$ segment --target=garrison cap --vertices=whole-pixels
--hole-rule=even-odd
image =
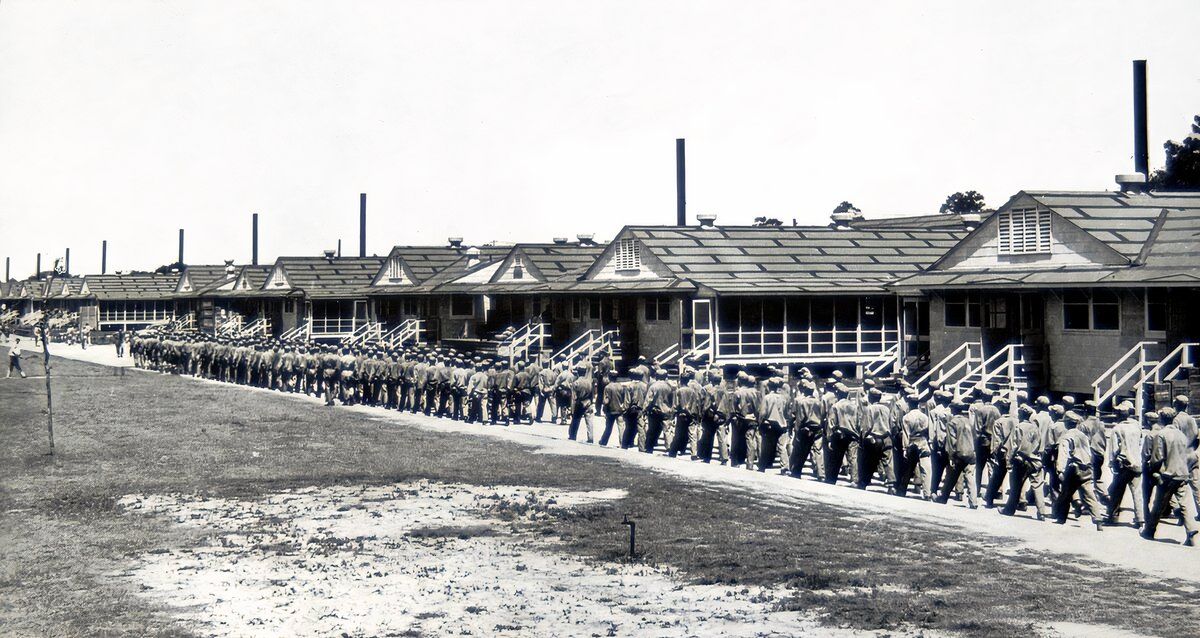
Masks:
[[[877,385],[875,380],[870,378],[865,378],[862,382],[863,387],[868,388],[873,388]]]
[[[1159,412],[1153,411],[1147,411],[1144,415],[1147,420],[1152,421],[1157,421],[1160,417]]]
[[[1134,404],[1133,404],[1127,400],[1122,402],[1115,406],[1114,410],[1121,412],[1132,412],[1135,408]]]
[[[1068,410],[1064,415],[1064,419],[1068,421],[1077,423],[1082,421],[1082,416],[1072,410]]]
[[[1035,413],[1035,409],[1031,405],[1027,404],[1022,404],[1018,409],[1019,413],[1027,415],[1031,415]]]
[[[844,374],[839,370],[835,370],[832,374],[833,378],[840,380],[844,378]]]
[[[1170,407],[1164,407],[1159,410],[1159,416],[1168,419],[1173,419],[1178,413],[1174,408]]]
[[[874,398],[878,398],[882,396],[882,392],[877,388],[871,387],[868,391],[868,396]]]
[[[1036,402],[1039,405],[1044,407],[1050,405],[1050,399],[1045,395],[1041,395],[1037,397]]]
[[[1060,404],[1055,404],[1049,407],[1049,411],[1061,416],[1066,412],[1065,408]]]
[[[1174,401],[1178,403],[1185,404],[1189,404],[1189,397],[1181,394],[1174,397]]]
[[[838,392],[845,393],[849,393],[849,387],[843,383],[837,383],[835,388]]]
[[[1061,400],[1064,405],[1069,407],[1075,405],[1077,399],[1072,395],[1064,395]]]

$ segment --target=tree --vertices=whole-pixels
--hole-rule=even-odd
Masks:
[[[860,209],[850,202],[848,201],[843,201],[833,210],[833,214],[838,214],[850,212],[851,213],[861,213]]]
[[[782,221],[775,218],[770,218],[763,216],[755,217],[753,225],[757,227],[770,226],[778,227],[782,226]]]
[[[177,263],[167,264],[159,267],[154,270],[154,274],[169,274],[173,272],[182,272],[186,265],[182,262],[175,262]]]
[[[1164,145],[1165,153],[1165,169],[1156,170],[1149,180],[1151,188],[1157,190],[1200,190],[1200,114],[1193,118],[1192,133],[1181,142],[1168,140]]]
[[[944,204],[940,207],[939,212],[943,214],[965,214],[980,213],[985,207],[985,201],[983,196],[979,193],[973,190],[956,192],[948,196]]]

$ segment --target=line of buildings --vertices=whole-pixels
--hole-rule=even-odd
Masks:
[[[591,352],[598,347],[615,349],[626,366],[642,356],[668,362],[686,358],[721,365],[809,367],[822,374],[838,369],[851,376],[906,374],[926,387],[951,382],[965,391],[983,385],[1028,387],[1035,390],[1092,395],[1102,402],[1131,394],[1144,401],[1144,384],[1182,377],[1200,353],[1200,322],[1193,317],[1200,281],[1200,192],[1151,192],[1135,179],[1115,191],[1083,192],[1020,191],[995,211],[970,216],[946,215],[867,219],[856,213],[840,213],[825,226],[723,226],[707,215],[695,226],[626,226],[607,244],[586,235],[544,243],[468,246],[453,237],[443,246],[395,246],[386,257],[282,256],[271,265],[192,265],[171,274],[109,275],[4,282],[0,287],[0,305],[23,316],[51,309],[102,332],[164,324],[207,332],[246,333],[321,341],[411,339],[520,356],[537,352]]]

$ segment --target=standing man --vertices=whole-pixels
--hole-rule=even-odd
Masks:
[[[631,379],[623,384],[624,428],[621,432],[620,442],[622,449],[628,449],[636,445],[636,438],[638,434],[639,420],[643,403],[647,393],[647,385],[642,379],[640,371],[634,369],[630,371]]]
[[[1179,502],[1182,510],[1182,523],[1187,533],[1184,545],[1193,547],[1197,533],[1197,526],[1193,505],[1186,493],[1186,483],[1189,474],[1187,457],[1190,451],[1186,434],[1176,427],[1165,427],[1151,441],[1148,461],[1154,486],[1152,503],[1147,512],[1145,527],[1141,533],[1142,537],[1149,540],[1153,539],[1160,519],[1169,512],[1174,501]]]
[[[642,405],[646,426],[642,438],[641,450],[647,453],[652,454],[663,432],[665,419],[675,419],[675,406],[674,389],[667,380],[667,372],[661,368],[657,368],[654,372],[655,380],[649,387]]]
[[[930,500],[931,496],[929,479],[930,469],[930,441],[931,419],[919,406],[919,396],[914,392],[909,393],[907,403],[913,407],[901,417],[901,428],[904,462],[901,470],[898,474],[896,484],[896,495],[905,497],[914,475],[918,483],[923,500]]]
[[[1100,516],[1100,506],[1092,486],[1092,458],[1090,437],[1077,428],[1083,417],[1072,411],[1065,413],[1064,419],[1066,431],[1060,439],[1056,469],[1061,473],[1061,488],[1054,505],[1054,512],[1057,523],[1062,524],[1066,522],[1073,498],[1077,493],[1098,531],[1103,531],[1103,526]]]
[[[973,423],[966,413],[967,405],[955,400],[951,405],[952,416],[947,426],[945,445],[948,457],[948,466],[940,494],[934,501],[944,504],[949,500],[950,495],[961,477],[965,476],[967,485],[965,489],[969,507],[976,510],[978,488],[975,482],[975,475],[972,466],[976,464],[975,450],[976,436]]]
[[[571,419],[567,434],[573,442],[577,435],[580,422],[582,419],[586,426],[587,443],[594,443],[593,418],[592,410],[595,397],[592,379],[585,372],[585,366],[581,363],[576,365],[577,375],[571,386]]]
[[[1141,426],[1133,416],[1134,406],[1127,401],[1116,406],[1115,410],[1121,420],[1112,428],[1110,448],[1113,454],[1110,463],[1112,477],[1108,491],[1108,501],[1105,522],[1110,525],[1116,525],[1126,489],[1130,487],[1134,527],[1141,528],[1143,524],[1143,507],[1136,488],[1142,473],[1144,432]],[[1158,415],[1154,412],[1153,416],[1157,419]]]
[[[124,356],[126,334],[124,326],[116,332],[115,344],[117,358],[123,358]]]
[[[971,407],[971,415],[974,421],[974,426],[976,434],[976,444],[975,456],[978,461],[975,467],[975,482],[977,486],[983,487],[983,472],[985,465],[991,464],[993,443],[996,439],[992,428],[1001,415],[999,410],[991,401],[993,394],[990,389],[980,388],[975,391],[976,398],[975,402]]]
[[[685,367],[681,374],[679,387],[675,392],[676,414],[676,421],[673,439],[669,443],[668,456],[673,458],[689,449],[689,443],[692,451],[691,456],[693,460],[697,457],[698,431],[704,400],[704,391],[695,380],[696,373],[693,369]]]
[[[616,371],[610,369],[607,373],[609,377],[605,383],[603,392],[600,396],[605,422],[604,430],[599,440],[599,446],[606,446],[614,428],[614,424],[619,424],[624,412],[623,399],[623,387],[617,380]],[[618,427],[618,444],[621,438],[620,432],[622,428]]]
[[[792,402],[791,419],[792,440],[788,463],[788,470],[793,477],[801,477],[805,464],[812,458],[814,477],[820,480],[823,476],[823,456],[817,443],[824,435],[823,419],[824,405],[820,398],[815,395],[816,386],[811,380],[805,379],[800,382],[800,388]]]
[[[1010,402],[1007,396],[1002,395],[997,398],[993,407],[999,415],[992,423],[990,435],[986,438],[990,453],[986,461],[989,467],[989,479],[984,495],[984,506],[989,509],[993,508],[995,499],[1002,494],[1004,480],[1009,470],[1009,446],[1011,433],[1016,424],[1013,418],[1009,415],[1010,407]]]
[[[791,397],[782,390],[784,383],[781,377],[771,377],[767,383],[768,394],[763,397],[758,415],[759,426],[757,432],[759,441],[758,448],[755,452],[756,459],[749,459],[757,462],[757,471],[764,472],[771,467],[780,449],[778,442],[791,422]],[[780,463],[783,473],[787,472],[788,459],[785,454]]]
[[[723,429],[726,425],[726,420],[729,414],[727,406],[729,402],[726,395],[721,372],[714,368],[708,371],[706,375],[706,382],[703,387],[704,393],[700,436],[697,446],[697,455],[702,462],[707,463],[711,462],[714,439],[719,436],[718,449],[718,459],[723,465],[726,460],[726,437]]]
[[[607,351],[603,351],[594,369],[595,391],[595,396],[602,399],[604,392],[610,380],[610,374],[614,369],[611,359]],[[596,415],[602,415],[602,402],[596,402]]]
[[[755,421],[760,411],[760,397],[755,385],[755,378],[744,372],[738,372],[737,386],[733,396],[733,410],[730,426],[730,467],[745,465],[746,469],[752,470],[750,453],[756,454],[758,450],[750,450],[750,446],[757,443],[756,429],[757,425]]]
[[[9,364],[6,378],[11,378],[14,368],[22,379],[27,378],[21,366],[21,357],[23,353],[23,349],[21,346],[21,340],[18,336],[9,350]]]
[[[836,483],[844,462],[850,455],[851,443],[855,441],[858,435],[859,409],[859,402],[849,398],[849,389],[845,384],[838,382],[835,387],[836,401],[830,408],[827,416],[826,449],[827,457],[825,463],[825,482],[829,484]],[[853,480],[857,481],[857,459],[854,459],[854,464],[850,469]]]
[[[861,411],[859,433],[860,438],[858,458],[858,474],[856,478],[857,489],[865,490],[877,469],[881,469],[885,476],[889,475],[891,463],[892,433],[892,421],[890,408],[881,402],[882,392],[873,386],[867,393],[867,405]],[[888,489],[892,490],[893,486],[888,485]]]

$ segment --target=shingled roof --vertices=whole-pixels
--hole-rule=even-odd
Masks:
[[[1131,193],[1103,191],[1094,192],[1022,191],[1009,202],[1030,198],[1101,242],[1123,257],[1110,264],[1066,265],[1052,262],[981,268],[945,268],[936,263],[928,271],[899,280],[895,287],[925,289],[956,288],[1156,286],[1193,285],[1200,281],[1200,192],[1165,192]]]
[[[958,214],[930,214],[929,215],[899,216],[852,220],[848,223],[850,227],[861,230],[901,230],[905,229],[928,230],[965,231],[969,230],[968,226]],[[981,218],[986,218],[995,211],[987,211],[981,214]]]
[[[273,268],[282,270],[289,286],[282,292],[300,291],[310,298],[349,298],[362,296],[364,288],[371,282],[384,262],[384,258],[378,257],[357,258],[357,257],[327,259],[323,257],[280,257]],[[267,281],[259,294],[272,291]]]
[[[778,293],[867,293],[884,291],[885,285],[899,277],[915,273],[941,256],[966,233],[960,231],[916,230],[873,231],[824,227],[722,227],[628,227],[617,237],[636,239],[677,278],[723,294]]]
[[[179,274],[124,274],[88,275],[83,279],[91,296],[99,300],[122,300],[167,299],[172,296],[178,283]]]
[[[234,265],[233,276],[229,275],[227,271],[228,267],[223,264],[217,265],[187,265],[179,279],[178,285],[182,286],[185,278],[191,286],[191,292],[185,291],[177,291],[184,296],[194,296],[197,292],[217,286],[227,282],[235,277],[240,268]]]

